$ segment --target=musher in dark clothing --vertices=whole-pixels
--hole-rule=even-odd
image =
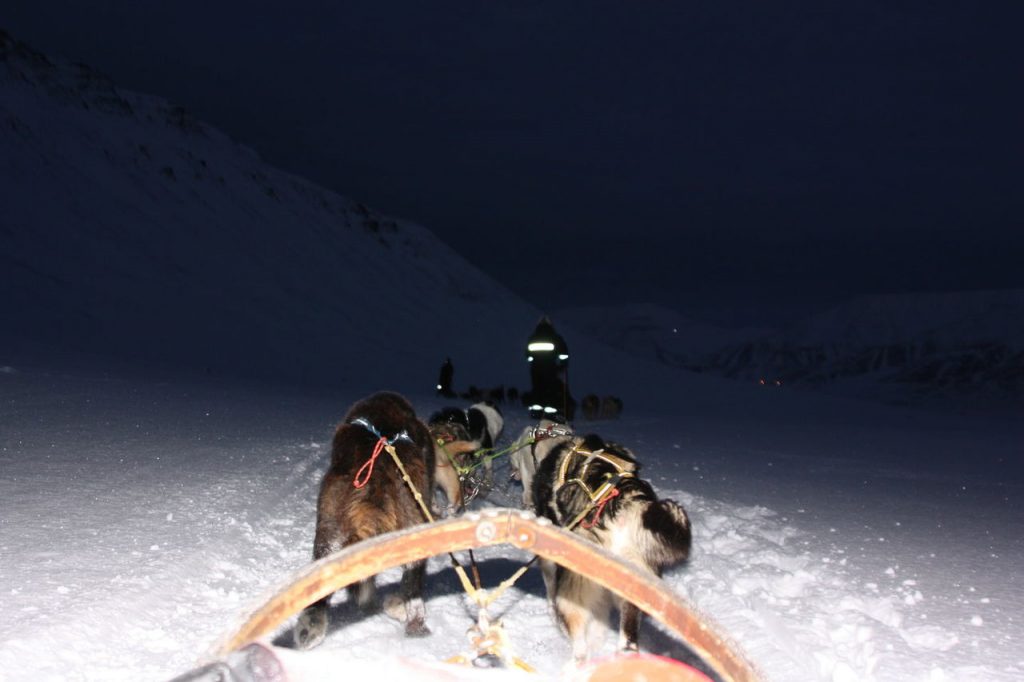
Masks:
[[[542,417],[559,421],[569,421],[573,420],[576,403],[569,392],[567,375],[569,354],[568,347],[563,337],[556,332],[549,318],[545,316],[540,320],[533,333],[528,340],[526,354],[530,369],[532,389],[523,396],[524,404],[528,407],[530,416],[536,418]]]

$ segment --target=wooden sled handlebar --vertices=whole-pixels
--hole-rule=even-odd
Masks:
[[[294,575],[292,580],[275,592],[238,627],[220,640],[210,654],[212,658],[221,658],[249,643],[272,634],[289,618],[315,602],[351,584],[371,577],[387,569],[449,552],[506,544],[535,553],[592,580],[633,604],[671,630],[691,648],[726,682],[754,682],[760,679],[754,668],[707,618],[699,616],[659,578],[639,572],[634,567],[595,544],[522,510],[499,508],[465,515],[378,536],[350,546],[314,562]]]

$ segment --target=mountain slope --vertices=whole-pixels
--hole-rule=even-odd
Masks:
[[[488,358],[495,352],[515,358],[538,312],[474,267],[420,226],[385,216],[361,204],[261,163],[255,153],[160,98],[123,91],[85,66],[59,63],[0,33],[0,176],[5,212],[0,227],[0,295],[11,323],[0,334],[0,342],[27,348],[38,344],[208,370],[333,383],[371,375],[386,384],[401,379],[393,355],[411,353],[429,383],[444,357],[453,356],[463,375],[484,383],[507,380]]]

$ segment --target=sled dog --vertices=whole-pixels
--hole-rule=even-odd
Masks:
[[[314,561],[362,540],[424,522],[425,518],[391,456],[383,449],[384,443],[393,446],[414,485],[422,492],[432,491],[434,485],[435,453],[431,436],[406,399],[396,393],[380,392],[355,403],[335,431],[329,467],[322,480],[318,499],[313,554]],[[404,623],[406,636],[428,636],[422,592],[426,561],[406,565],[401,581],[400,599],[404,604]],[[306,608],[299,617],[293,633],[297,648],[307,649],[319,644],[327,634],[329,596]],[[349,587],[349,594],[359,607],[368,610],[376,607],[375,583],[373,577]]]
[[[566,425],[547,419],[541,419],[537,425],[525,427],[514,444],[520,446],[510,453],[511,478],[520,480],[523,487],[522,499],[524,509],[533,510],[533,502],[532,487],[535,473],[539,462],[557,445],[572,437],[574,431]]]
[[[623,407],[623,403],[621,399],[615,396],[608,395],[602,398],[600,406],[600,418],[605,419],[617,419],[621,414]]]
[[[428,428],[434,440],[435,458],[435,480],[437,488],[441,490],[447,499],[448,507],[445,511],[449,514],[456,512],[464,506],[465,502],[458,467],[466,465],[471,459],[471,455],[481,448],[480,441],[471,439],[466,429],[461,423],[450,421],[432,422]]]
[[[590,421],[593,421],[599,418],[601,399],[595,394],[586,394],[581,401],[581,409],[585,418]]]
[[[559,440],[539,462],[533,483],[533,500],[535,513],[590,540],[659,577],[664,569],[688,558],[691,542],[690,522],[684,509],[672,500],[658,498],[650,484],[639,477],[640,466],[631,451],[596,435]],[[620,614],[618,646],[622,651],[637,651],[640,611],[632,604],[619,599],[600,586],[548,560],[541,560],[541,568],[550,601],[557,619],[571,641],[574,658],[580,662],[595,653],[602,642],[612,603],[616,601]]]
[[[434,413],[429,420],[429,424],[433,426],[447,422],[458,424],[465,428],[470,440],[480,443],[476,449],[489,449],[494,447],[502,432],[504,425],[504,420],[500,410],[493,403],[485,401],[476,403],[464,410],[459,408],[448,407]],[[493,468],[490,460],[485,460],[484,465],[487,481],[493,481]]]

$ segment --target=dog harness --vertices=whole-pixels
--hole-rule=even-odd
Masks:
[[[585,529],[595,525],[605,505],[619,494],[617,487],[623,479],[634,477],[636,467],[635,463],[607,452],[603,448],[593,452],[582,449],[583,439],[576,439],[572,447],[563,459],[553,493],[556,494],[563,486],[574,483],[579,485],[591,501],[573,520],[567,527],[571,528],[578,524],[593,507],[598,508],[591,522],[582,524]],[[591,488],[585,480],[590,465],[597,458],[615,467],[615,473],[606,473],[604,480],[596,490]],[[578,476],[567,480],[569,467],[577,456],[585,460]]]
[[[593,452],[582,449],[583,439],[576,439],[573,446],[563,459],[554,490],[556,492],[568,483],[575,483],[580,485],[592,500],[596,500],[600,495],[589,487],[585,481],[590,464],[599,459],[613,466],[616,470],[614,474],[606,474],[607,479],[616,478],[620,480],[626,477],[632,477],[636,468],[635,463],[607,452],[603,448]],[[567,479],[569,468],[577,456],[585,459],[578,477]]]
[[[542,428],[538,426],[533,428],[532,437],[530,444],[530,455],[533,462],[534,470],[538,465],[536,451],[537,444],[542,441],[551,438],[567,438],[573,436],[574,432],[570,427],[551,423]]]
[[[362,426],[369,431],[379,439],[384,439],[387,445],[392,445],[399,441],[406,441],[410,443],[414,443],[413,439],[409,436],[408,432],[404,429],[390,439],[385,438],[377,428],[368,420],[362,417],[358,417],[348,423]]]
[[[357,472],[353,480],[353,485],[356,489],[365,487],[371,475],[375,461],[385,447],[393,449],[394,444],[399,441],[404,441],[415,444],[405,428],[390,439],[382,435],[378,429],[367,419],[360,417],[348,422],[352,424],[362,426],[378,438],[377,442],[370,457]]]
[[[542,428],[538,426],[533,429],[533,436],[536,441],[544,440],[548,438],[572,436],[574,432],[568,426],[551,423]]]

